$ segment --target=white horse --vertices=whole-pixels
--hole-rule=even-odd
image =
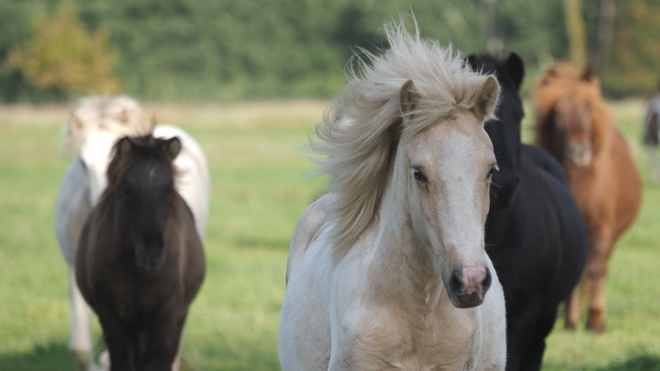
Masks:
[[[660,160],[658,152],[660,149],[660,91],[651,96],[647,101],[647,109],[643,123],[643,144],[646,150],[648,158],[648,165],[650,169],[651,181],[655,184],[660,184]]]
[[[316,131],[321,141],[312,143],[312,150],[326,157],[319,161],[320,172],[331,175],[330,191],[305,212],[294,232],[287,268],[287,291],[283,303],[279,336],[279,354],[282,370],[504,370],[506,356],[504,299],[502,289],[484,247],[484,225],[489,206],[490,175],[496,167],[492,144],[483,127],[484,120],[491,118],[500,91],[496,78],[475,73],[463,64],[459,53],[429,41],[420,40],[418,30],[412,35],[400,25],[385,26],[391,48],[381,56],[369,55],[371,66],[362,63],[363,78],[354,75],[333,106],[334,115],[327,115]]]
[[[117,140],[125,136],[147,135],[151,129],[145,114],[136,101],[125,96],[116,97],[93,97],[82,99],[74,110],[68,123],[68,143],[79,147],[79,154],[71,163],[61,184],[56,206],[55,225],[56,234],[61,251],[69,267],[69,297],[71,308],[71,334],[69,346],[79,370],[97,370],[92,351],[92,341],[90,328],[91,310],[83,298],[77,286],[74,271],[75,256],[80,234],[87,217],[106,187],[106,172],[110,159],[111,149]],[[174,162],[181,175],[177,179],[176,187],[192,211],[200,238],[204,237],[207,220],[210,194],[210,180],[205,156],[199,144],[187,133],[178,127],[169,125],[158,125],[153,130],[154,136],[166,138],[179,137],[182,143],[182,150]],[[178,369],[178,358],[173,369]]]

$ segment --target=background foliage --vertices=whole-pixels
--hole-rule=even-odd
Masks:
[[[38,87],[53,92],[55,97],[64,97],[66,92],[75,92],[91,94],[109,93],[114,94],[120,91],[120,82],[111,72],[117,60],[116,53],[108,52],[106,44],[107,34],[101,30],[93,36],[89,36],[83,25],[78,21],[76,9],[69,3],[61,3],[57,13],[52,19],[48,19],[45,14],[41,13],[35,18],[33,24],[34,34],[28,45],[24,48],[16,47],[9,52],[8,61],[10,66],[21,70]]]
[[[465,52],[511,50],[522,56],[532,74],[555,58],[567,58],[569,47],[562,1],[552,0],[363,0],[293,0],[245,1],[223,0],[67,0],[76,9],[78,17],[90,35],[107,35],[107,47],[119,57],[113,73],[123,81],[126,92],[144,100],[194,100],[287,97],[331,97],[344,83],[344,72],[352,47],[359,46],[370,50],[387,46],[383,38],[382,22],[401,13],[415,13],[424,36],[452,42]],[[660,27],[655,21],[660,15],[660,4],[649,0],[633,0],[616,3],[614,28],[607,48],[600,44],[603,4],[615,4],[614,0],[583,0],[581,7],[588,34],[587,47],[589,55],[604,63],[598,68],[607,92],[618,95],[646,93],[653,88],[660,69],[658,64]],[[17,47],[25,48],[35,31],[31,27],[33,17],[44,13],[53,16],[61,0],[0,0],[0,99],[5,102],[52,99],[36,81],[8,63],[9,51]]]

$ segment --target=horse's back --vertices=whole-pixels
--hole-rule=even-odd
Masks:
[[[557,160],[545,150],[533,145],[523,144],[521,148],[523,153],[531,159],[537,166],[537,167],[546,171],[554,177],[560,182],[562,187],[570,190],[568,184],[568,180],[565,172]]]
[[[210,179],[206,157],[201,147],[191,135],[177,126],[161,124],[156,126],[153,133],[154,137],[168,138],[177,137],[181,140],[182,146],[181,151],[174,161],[175,166],[179,172],[179,176],[176,181],[176,187],[180,194],[192,211],[199,236],[203,239],[208,219],[208,215],[210,195]]]
[[[59,246],[65,260],[71,265],[74,263],[76,250],[78,245],[80,234],[87,218],[92,209],[87,192],[87,184],[85,167],[77,158],[69,166],[61,184],[56,203],[55,214],[55,230]]]
[[[285,280],[287,282],[309,246],[319,234],[320,230],[327,220],[328,214],[328,209],[332,201],[332,197],[328,193],[317,200],[304,211],[299,220],[295,228],[291,239],[287,261]]]

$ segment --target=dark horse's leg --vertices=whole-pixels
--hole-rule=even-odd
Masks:
[[[546,344],[545,339],[552,329],[556,320],[557,312],[557,308],[538,320],[525,350],[522,355],[519,370],[524,371],[538,371],[541,369],[541,365]]]
[[[171,371],[174,360],[178,352],[181,335],[186,315],[178,315],[182,311],[178,308],[168,313],[161,313],[154,319],[146,336],[146,346],[140,357],[140,370],[149,371]]]
[[[133,359],[135,346],[133,337],[130,330],[124,326],[114,314],[107,311],[99,313],[99,319],[103,329],[105,341],[110,355],[110,371],[137,371]]]

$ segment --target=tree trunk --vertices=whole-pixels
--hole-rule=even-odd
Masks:
[[[582,68],[586,65],[586,55],[585,42],[586,38],[584,21],[581,14],[581,0],[564,0],[564,7],[568,34],[570,45],[570,60],[575,67]]]
[[[594,67],[599,71],[607,67],[610,52],[614,34],[614,28],[616,11],[615,0],[601,0],[600,15],[598,25],[598,51],[599,55]]]

